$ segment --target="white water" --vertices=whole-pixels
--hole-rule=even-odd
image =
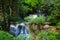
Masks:
[[[21,24],[16,24],[16,26],[14,25],[10,25],[10,33],[14,35],[16,38],[18,35],[22,35],[26,37],[23,38],[23,40],[27,40],[28,39],[30,35],[29,34],[29,30],[28,32],[29,27],[26,25],[24,24],[26,23],[19,23]],[[18,27],[18,26],[21,25],[22,27],[20,31]]]
[[[20,24],[22,27],[20,34],[28,34],[28,31],[26,27],[28,27],[23,23]]]
[[[13,25],[10,25],[10,33],[14,35],[15,36],[17,36],[19,32],[18,26],[16,25],[17,26]]]

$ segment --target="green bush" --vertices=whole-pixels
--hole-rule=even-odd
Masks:
[[[51,9],[49,13],[50,13],[48,17],[48,21],[49,21],[55,24],[57,23],[59,19],[58,16],[60,16],[60,12],[58,8],[54,7],[56,8],[49,8]]]
[[[56,28],[59,29],[60,29],[60,22],[58,22]]]
[[[25,17],[24,20],[26,21],[30,21],[32,19],[28,17]]]
[[[57,36],[56,36],[58,40],[60,40],[60,34],[59,32]]]
[[[48,15],[48,21],[56,24],[57,22],[56,17],[50,15],[49,17]]]
[[[31,22],[36,23],[44,23],[45,21],[45,17],[44,16],[40,16],[36,18],[31,20]]]
[[[26,17],[25,20],[33,23],[44,23],[45,21],[45,17],[44,16],[40,16],[36,18],[32,18]]]
[[[12,35],[6,32],[2,31],[0,31],[0,40],[16,40]]]
[[[59,40],[58,37],[59,37],[58,33],[54,32],[50,30],[48,31],[41,31],[39,34],[39,38],[42,40]]]

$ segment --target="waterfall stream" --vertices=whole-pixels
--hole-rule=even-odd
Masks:
[[[21,29],[20,35],[21,34],[28,34],[28,31],[25,24],[23,23],[20,24],[22,28]]]
[[[30,28],[26,25],[24,24],[26,23],[19,23],[21,24],[12,25],[10,25],[10,33],[16,37],[19,35],[24,35],[22,36],[27,35],[29,34],[28,28]],[[26,38],[30,38],[27,36],[23,39],[26,40]],[[20,25],[20,29],[19,30],[19,25]]]

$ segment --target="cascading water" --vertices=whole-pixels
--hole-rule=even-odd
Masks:
[[[20,24],[22,28],[21,29],[20,35],[21,34],[28,34],[28,30],[26,29],[26,25],[23,23]]]
[[[28,28],[30,27],[26,27],[28,26],[24,24],[26,23],[22,23],[20,24],[22,28],[21,27],[20,34],[24,36],[25,36],[23,40],[27,40],[29,37],[29,33]]]
[[[25,36],[24,35],[28,35],[23,38],[25,39],[22,40],[28,40],[26,39],[30,37],[28,37],[29,34],[28,27],[29,26],[25,25],[25,23],[22,23],[18,24],[15,25],[17,26],[11,25],[10,26],[10,33],[12,34],[16,37],[21,34],[21,35]],[[20,30],[19,26],[20,24],[21,29]]]
[[[10,33],[15,36],[17,36],[19,32],[18,26],[16,25],[17,26],[13,25],[10,25]]]

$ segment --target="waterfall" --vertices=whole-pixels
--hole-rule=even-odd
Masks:
[[[27,28],[30,28],[26,25],[24,24],[26,23],[22,23],[20,24],[22,27],[20,33],[20,34],[24,36],[23,40],[28,40],[30,36],[29,33],[29,29]]]
[[[13,25],[11,23],[10,28],[10,33],[16,37],[19,35],[21,35],[26,36],[22,39],[26,40],[30,37],[28,36],[29,34],[29,30],[28,32],[29,27],[27,25],[26,26],[24,22],[19,24]],[[21,28],[17,27],[20,25]]]
[[[22,26],[20,34],[28,34],[28,30],[26,29],[26,25],[23,23],[19,24]]]
[[[14,25],[10,25],[10,33],[15,36],[17,36],[18,35],[19,31],[18,27]]]

